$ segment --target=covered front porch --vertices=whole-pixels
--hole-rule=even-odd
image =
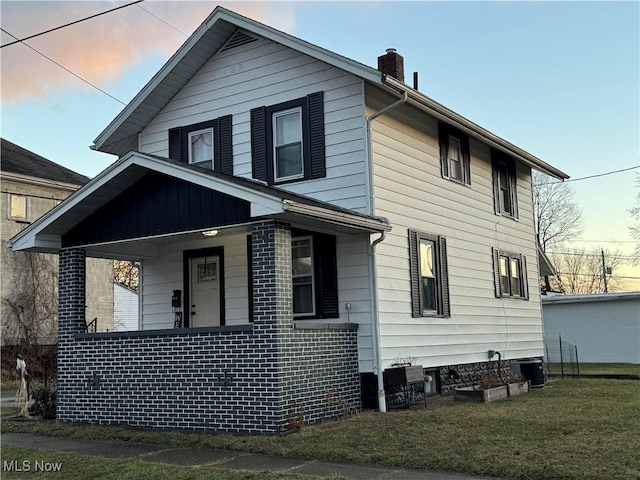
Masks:
[[[60,253],[58,396],[58,419],[64,421],[117,424],[145,427],[257,432],[277,432],[359,410],[358,324],[349,320],[339,306],[338,266],[341,248],[366,256],[370,233],[388,230],[385,222],[249,181],[138,153],[126,156],[69,199],[12,240],[13,248]],[[86,256],[141,260],[139,329],[135,331],[91,333],[85,331]]]

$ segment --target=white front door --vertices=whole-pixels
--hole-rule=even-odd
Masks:
[[[190,258],[190,327],[216,326],[220,326],[220,321],[219,260],[218,256]]]

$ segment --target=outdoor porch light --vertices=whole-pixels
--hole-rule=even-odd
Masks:
[[[208,231],[204,231],[200,233],[205,236],[214,236],[218,234],[218,231],[216,230],[210,230]]]

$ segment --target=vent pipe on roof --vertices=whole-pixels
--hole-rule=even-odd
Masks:
[[[416,71],[417,72],[413,72],[413,88],[414,90],[418,90],[418,72]]]
[[[378,70],[385,74],[390,76],[404,83],[404,58],[393,48],[386,49],[386,54],[378,57]]]

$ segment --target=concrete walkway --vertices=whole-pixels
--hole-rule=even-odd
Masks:
[[[197,466],[210,465],[229,470],[294,474],[313,477],[337,477],[355,480],[382,480],[386,479],[403,480],[492,480],[488,477],[483,477],[418,470],[412,470],[365,465],[290,458],[225,450],[169,447],[158,445],[140,444],[121,441],[106,441],[52,437],[18,433],[3,433],[1,437],[2,446],[15,446],[24,448],[54,451],[70,451],[85,455],[92,455],[118,459],[134,459],[147,462],[189,466]]]

